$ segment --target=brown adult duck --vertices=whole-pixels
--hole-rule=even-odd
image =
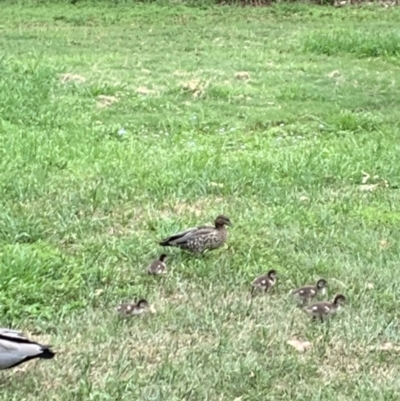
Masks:
[[[326,280],[322,278],[317,281],[316,285],[306,285],[299,288],[295,290],[291,293],[293,297],[301,301],[304,303],[308,302],[319,294],[321,295],[325,295],[326,291],[326,289],[328,285]]]
[[[252,286],[251,295],[253,295],[254,291],[257,290],[262,290],[266,292],[268,291],[275,285],[276,281],[277,274],[276,270],[272,269],[265,274],[258,277],[252,282]]]
[[[332,302],[325,302],[327,301],[318,302],[306,307],[303,309],[305,312],[313,317],[313,320],[319,318],[321,322],[327,317],[336,313],[340,308],[340,306],[346,302],[346,298],[341,294],[337,294],[334,298]]]
[[[160,242],[160,245],[178,247],[194,253],[202,253],[207,250],[211,250],[216,249],[224,245],[228,237],[228,232],[225,226],[227,225],[232,226],[230,219],[224,215],[220,215],[215,219],[214,226],[201,226],[187,229],[187,230],[177,233],[167,238]]]
[[[166,272],[166,264],[167,256],[166,254],[162,254],[159,258],[155,260],[148,266],[147,271],[148,274],[155,275],[165,274]]]

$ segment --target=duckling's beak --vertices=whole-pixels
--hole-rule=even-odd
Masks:
[[[233,224],[229,221],[228,221],[225,223],[231,227],[233,227]]]

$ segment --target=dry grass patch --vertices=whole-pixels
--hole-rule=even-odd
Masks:
[[[60,74],[60,81],[63,83],[69,83],[74,82],[72,83],[77,83],[81,84],[86,82],[86,78],[83,76],[78,74],[70,73]]]
[[[250,74],[248,72],[244,71],[238,71],[240,72],[236,72],[234,76],[236,78],[234,79],[242,80],[246,80],[246,81],[250,79]]]
[[[209,215],[208,210],[215,209],[217,205],[221,210],[217,214],[223,213],[224,203],[224,198],[216,196],[214,197],[204,197],[200,198],[193,202],[187,202],[177,201],[173,204],[164,204],[163,208],[160,211],[160,216],[164,218],[168,217],[177,216],[193,215],[197,217],[201,217],[206,215],[212,220],[217,216]],[[214,186],[219,186],[224,184],[218,183],[210,183]]]
[[[109,107],[118,102],[119,102],[119,98],[115,96],[101,95],[100,94],[97,98],[97,104],[96,104],[98,108],[105,108]]]
[[[154,90],[148,88],[144,86],[141,86],[137,88],[136,91],[138,94],[146,96],[153,96],[158,94],[158,92]]]
[[[311,342],[297,339],[298,338],[294,338],[291,340],[287,341],[287,344],[291,346],[297,351],[302,353],[312,348],[312,346]]]
[[[186,81],[181,83],[181,87],[186,91],[192,93],[193,97],[197,98],[202,96],[205,92],[205,91],[209,84],[209,81],[204,81],[200,79],[192,79],[188,81]]]

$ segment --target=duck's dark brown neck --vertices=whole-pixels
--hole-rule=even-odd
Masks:
[[[215,223],[215,228],[218,230],[226,230],[226,228],[224,224],[220,223]]]

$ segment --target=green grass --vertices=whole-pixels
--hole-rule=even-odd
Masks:
[[[391,400],[400,397],[398,348],[382,351],[383,344],[400,342],[397,307],[400,288],[399,279],[400,90],[398,9],[367,8],[337,9],[299,5],[262,8],[196,7],[150,5],[34,5],[2,3],[0,17],[0,317],[0,325],[24,330],[40,342],[51,343],[58,354],[53,361],[34,362],[0,376],[0,400],[242,400]],[[226,247],[197,259],[170,248],[169,275],[161,280],[145,276],[145,266],[162,251],[156,242],[169,234],[191,225],[209,223],[221,212],[229,216],[234,224]],[[327,324],[312,324],[287,296],[294,287],[315,281],[321,276],[329,281],[329,298],[340,291],[349,299],[345,309]],[[117,302],[146,296],[157,313],[123,322],[113,313]],[[249,285],[255,276],[273,267],[279,271],[279,281],[272,293],[248,303]],[[313,348],[302,355],[286,343],[293,338],[311,341]],[[363,171],[371,175],[366,184],[382,184],[373,191],[362,191]]]

